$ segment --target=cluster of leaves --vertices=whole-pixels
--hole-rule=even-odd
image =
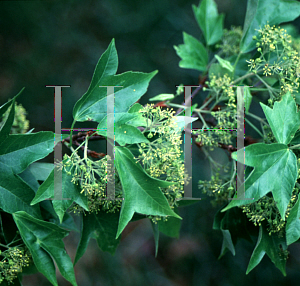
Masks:
[[[63,277],[73,285],[77,285],[73,267],[83,255],[91,238],[95,239],[102,250],[114,253],[120,241],[120,235],[130,221],[147,218],[152,222],[157,253],[160,232],[178,238],[181,222],[178,210],[183,194],[184,184],[188,184],[189,177],[185,172],[183,156],[180,146],[182,131],[189,132],[186,125],[198,120],[201,128],[191,133],[196,144],[206,155],[211,165],[211,181],[203,180],[199,182],[205,194],[214,197],[214,205],[223,204],[215,217],[213,228],[222,231],[223,242],[220,258],[228,250],[235,254],[235,244],[240,237],[252,241],[253,236],[258,238],[247,269],[247,273],[259,264],[265,253],[284,274],[289,245],[300,239],[299,222],[300,205],[299,192],[300,124],[298,88],[299,56],[293,45],[294,41],[285,30],[274,25],[293,20],[300,15],[300,2],[279,0],[249,1],[244,28],[237,27],[223,31],[224,15],[220,15],[214,0],[202,0],[198,7],[193,6],[194,15],[203,34],[204,43],[183,31],[184,44],[174,47],[181,60],[178,66],[202,72],[199,85],[192,95],[193,100],[199,101],[191,107],[192,117],[182,116],[187,114],[186,106],[173,103],[173,99],[180,96],[183,91],[182,84],[174,94],[163,94],[153,97],[150,101],[164,101],[160,104],[142,106],[137,102],[147,90],[150,81],[156,73],[127,72],[117,75],[118,59],[114,39],[102,55],[97,65],[88,90],[76,103],[73,110],[73,121],[70,134],[63,136],[63,141],[72,153],[56,165],[36,162],[53,152],[53,132],[27,132],[28,124],[23,116],[24,110],[15,104],[19,94],[0,107],[0,116],[4,116],[0,128],[0,215],[6,219],[0,221],[0,251],[3,258],[0,264],[0,279],[19,286],[22,279],[22,269],[31,264],[33,271],[42,272],[52,285],[58,285],[55,273],[55,263]],[[236,85],[248,85],[244,89],[245,121],[261,137],[245,148],[245,162],[243,148],[236,151],[237,107]],[[80,240],[73,264],[67,253],[62,239],[72,231],[78,230],[71,214],[75,211],[81,219]],[[95,158],[88,155],[97,154],[88,147],[92,136],[98,140],[116,141],[114,160],[107,155]],[[86,133],[82,144],[73,149],[73,130],[76,122],[97,122],[97,132],[92,134]],[[111,118],[108,113],[109,96],[106,86],[114,86],[114,136],[107,130]],[[212,148],[222,148],[229,156],[226,168],[213,159],[210,152]],[[236,162],[247,165],[245,180],[237,190],[236,182]],[[253,100],[259,101],[266,118],[261,118],[249,110]],[[115,199],[108,198],[106,187],[113,178],[115,185]],[[114,176],[110,175],[108,166],[114,162]],[[261,102],[262,95],[268,97],[268,105]],[[259,128],[249,120],[258,120]],[[55,176],[61,177],[59,187]],[[205,99],[195,96],[201,93]],[[254,223],[253,228],[248,228],[249,224]]]
[[[37,271],[42,272],[52,285],[57,285],[54,261],[63,277],[73,285],[77,285],[71,260],[64,248],[63,238],[72,230],[78,230],[69,212],[77,212],[82,222],[81,237],[74,264],[82,257],[91,238],[96,239],[100,248],[104,251],[114,253],[120,240],[120,236],[127,224],[132,220],[150,218],[153,223],[157,252],[158,246],[159,231],[172,236],[178,236],[181,218],[177,213],[177,202],[182,196],[185,177],[180,147],[180,138],[184,125],[184,116],[175,116],[172,111],[166,111],[150,106],[142,107],[137,101],[146,92],[149,82],[156,72],[148,74],[137,72],[127,72],[116,76],[118,61],[115,45],[113,40],[98,62],[89,89],[75,105],[73,114],[74,118],[72,129],[77,121],[95,121],[99,123],[97,136],[106,139],[108,135],[107,128],[107,95],[105,90],[98,86],[123,86],[115,92],[115,140],[121,146],[115,147],[115,200],[110,200],[106,193],[108,163],[113,161],[108,156],[95,160],[87,155],[90,136],[86,133],[84,142],[76,149],[64,141],[73,153],[69,156],[65,154],[63,160],[55,165],[35,162],[53,152],[53,132],[45,132],[18,134],[10,134],[15,116],[15,102],[19,94],[0,107],[0,115],[7,113],[1,126],[0,134],[1,142],[0,166],[1,176],[0,209],[8,216],[19,234],[20,245],[18,249],[1,251],[5,257],[1,264],[2,276],[7,283],[19,284],[22,278],[21,272],[23,267],[30,265]],[[3,239],[5,233],[1,229],[0,246],[9,248],[11,241]],[[61,185],[55,186],[55,176],[61,176]],[[19,256],[20,249],[26,249],[26,255]],[[83,147],[83,156],[78,150]],[[14,268],[9,267],[13,262]],[[33,257],[29,262],[28,257]]]
[[[252,241],[250,236],[257,236],[257,243],[248,266],[247,273],[258,265],[266,252],[274,264],[285,274],[285,265],[288,253],[287,246],[299,240],[300,234],[298,230],[299,218],[299,165],[297,161],[299,157],[299,136],[300,116],[298,112],[299,103],[299,71],[300,63],[297,48],[297,39],[292,38],[287,31],[290,27],[282,28],[276,25],[285,22],[292,21],[300,15],[300,4],[296,1],[249,1],[243,29],[234,26],[230,31],[223,29],[223,15],[219,15],[214,0],[203,0],[198,7],[193,7],[195,17],[204,37],[204,43],[188,34],[183,34],[184,44],[174,48],[181,59],[179,66],[183,68],[195,69],[203,73],[200,78],[206,78],[205,85],[200,81],[203,91],[208,92],[201,106],[192,110],[202,124],[201,129],[193,132],[196,144],[206,155],[211,165],[212,176],[210,180],[200,180],[199,184],[204,194],[214,197],[212,205],[223,205],[216,215],[213,229],[220,229],[223,234],[223,244],[220,257],[228,250],[235,254],[234,245],[239,237]],[[261,137],[254,140],[244,149],[234,152],[235,136],[233,130],[237,131],[237,102],[236,85],[248,86],[243,88],[246,123]],[[234,161],[228,160],[233,164],[231,176],[220,173],[222,166],[211,157],[207,149],[211,149],[219,146],[230,154],[233,159],[247,166],[245,180],[237,190],[234,181],[236,168]],[[249,111],[254,94],[256,100],[260,103],[266,118],[265,119]],[[245,226],[252,222],[255,227],[259,228],[259,232],[252,232]],[[226,138],[219,136],[224,132],[228,133]],[[259,123],[260,127],[252,123],[253,119]],[[261,103],[267,99],[268,105]],[[172,106],[167,100],[165,104]]]

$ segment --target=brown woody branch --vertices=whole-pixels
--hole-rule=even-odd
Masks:
[[[87,136],[91,136],[91,135],[93,136],[88,139],[91,140],[101,140],[105,139],[105,137],[101,135],[99,135],[94,131],[89,131],[84,133],[82,132],[77,133],[79,134],[74,134],[72,137],[72,144],[73,142],[76,146],[80,146],[82,144],[78,142],[82,142],[87,139],[86,138]],[[87,155],[92,157],[94,158],[98,158],[103,157],[107,154],[102,153],[98,153],[92,150],[87,149]],[[62,140],[63,143],[66,142],[70,143],[70,137],[65,138],[67,139]],[[84,146],[81,146],[80,148],[83,152],[84,150]]]

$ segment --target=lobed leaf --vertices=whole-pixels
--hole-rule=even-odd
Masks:
[[[85,252],[89,242],[90,238],[95,238],[97,242],[99,247],[102,251],[106,251],[112,254],[114,254],[118,245],[120,241],[120,237],[116,239],[117,227],[118,229],[119,212],[113,213],[99,212],[98,214],[92,213],[82,215],[82,221],[81,236],[80,240],[75,257],[74,264],[75,265]]]
[[[273,109],[261,103],[259,104],[261,105],[275,137],[278,143],[289,144],[293,138],[296,132],[300,126],[300,113],[297,112],[297,107],[295,101],[289,91],[282,98],[280,102],[275,102]]]
[[[41,131],[41,132],[30,134],[16,134],[10,135],[4,140],[0,142],[0,162],[4,164],[9,168],[16,174],[23,172],[30,164],[45,157],[53,151],[54,146],[53,139],[54,141],[54,136],[53,132],[47,131]]]
[[[43,183],[39,188],[34,198],[31,203],[32,206],[46,199],[53,198],[53,205],[54,209],[60,220],[61,224],[66,211],[74,201],[83,208],[88,211],[88,207],[87,198],[84,194],[81,194],[79,187],[71,182],[72,176],[67,174],[64,168],[62,170],[62,184],[60,189],[61,193],[62,199],[58,199],[54,197],[54,171],[53,169],[49,176]],[[58,197],[61,194],[57,194]]]
[[[174,46],[174,48],[177,54],[181,59],[179,63],[179,67],[184,68],[193,69],[201,71],[205,71],[208,63],[208,55],[207,51],[201,42],[200,42],[195,38],[187,33],[183,32],[183,36],[184,44],[178,46]]]
[[[173,183],[160,180],[150,177],[135,160],[131,152],[125,147],[115,147],[116,167],[119,174],[124,194],[124,199],[121,210],[117,235],[118,238],[135,213],[157,216],[172,216],[181,219],[170,207],[166,198],[160,189],[161,188],[165,188],[173,184]]]
[[[62,239],[69,233],[52,223],[37,219],[22,211],[20,211],[13,214],[13,217],[18,228],[21,236],[24,242],[30,251],[36,267],[53,285],[58,286],[55,272],[55,268],[52,257],[56,263],[59,270],[63,277],[67,279],[72,285],[77,286],[75,278],[73,266],[71,260],[66,251]]]
[[[299,197],[296,203],[291,210],[289,215],[287,219],[286,228],[286,237],[287,245],[289,245],[297,241],[300,237],[300,199]]]
[[[207,44],[208,45],[212,45],[220,41],[223,35],[223,30],[224,16],[223,14],[219,15],[218,13],[217,6],[214,0],[202,0],[199,4],[199,6],[192,5],[195,17],[199,26],[202,31]]]
[[[280,256],[282,250],[286,250],[287,248],[284,237],[280,237],[276,234],[269,235],[265,227],[261,226],[259,228],[259,234],[256,246],[253,252],[249,262],[246,274],[247,274],[260,263],[260,262],[266,253],[278,269],[282,272],[285,277],[286,275],[285,266],[287,261]]]
[[[298,174],[297,165],[297,160],[295,155],[286,145],[277,143],[270,144],[259,143],[250,145],[245,148],[245,164],[254,168],[243,184],[245,187],[245,197],[239,197],[235,200],[233,200],[221,211],[225,211],[235,206],[245,205],[257,200],[270,192],[272,192],[274,199],[277,203],[278,209],[283,220],[285,220],[285,213],[293,191]],[[241,158],[243,158],[244,150],[241,149],[236,152],[241,153]]]
[[[108,48],[101,57],[95,69],[92,80],[87,92],[78,100],[74,107],[73,112],[74,121],[83,121],[92,120],[100,123],[103,119],[107,117],[107,86],[120,86],[115,88],[114,94],[115,100],[115,113],[127,112],[131,105],[138,101],[142,95],[146,92],[150,81],[158,71],[146,74],[148,73],[134,72],[130,71],[119,75],[115,75],[118,65],[118,57],[114,41],[113,39]]]

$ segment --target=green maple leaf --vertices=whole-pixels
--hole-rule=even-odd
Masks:
[[[118,237],[132,218],[135,212],[141,214],[157,216],[172,216],[181,219],[170,207],[166,198],[159,188],[165,188],[173,184],[173,183],[160,180],[150,177],[142,168],[139,163],[136,163],[131,152],[126,147],[115,147],[116,160],[116,167],[119,174],[124,194],[124,199],[120,214],[117,236]]]
[[[40,202],[49,198],[54,198],[53,205],[54,209],[60,220],[60,223],[62,223],[66,210],[71,206],[74,201],[83,208],[88,211],[88,206],[87,197],[83,194],[81,194],[79,186],[71,182],[71,180],[74,175],[74,168],[71,172],[71,176],[67,174],[64,168],[62,170],[62,184],[60,189],[62,196],[63,200],[55,199],[54,194],[54,169],[48,177],[38,189],[36,194],[31,203],[32,206]]]
[[[266,253],[278,269],[282,272],[285,277],[286,275],[285,266],[287,261],[281,257],[280,254],[282,250],[286,250],[287,246],[284,237],[280,237],[276,234],[269,235],[265,227],[260,226],[259,230],[259,234],[256,246],[253,252],[249,262],[246,274],[247,274],[260,263],[260,262]],[[282,248],[281,250],[280,245]]]
[[[133,105],[146,92],[150,81],[158,71],[150,73],[134,72],[130,71],[116,75],[118,64],[118,57],[115,45],[114,38],[110,44],[107,50],[104,52],[96,66],[91,83],[86,93],[75,104],[73,112],[74,122],[92,120],[100,123],[103,119],[107,117],[107,88],[98,86],[121,86],[115,88],[114,92],[115,102],[115,113],[127,112],[132,104]]]
[[[286,228],[286,235],[287,245],[289,245],[297,241],[300,237],[300,199],[298,196],[298,199],[296,203],[291,210],[289,215],[287,219]]]
[[[240,197],[236,200],[232,200],[227,207],[226,207],[221,211],[225,211],[235,206],[245,205],[257,200],[270,192],[272,192],[274,199],[277,203],[277,206],[282,218],[285,219],[285,212],[288,204],[291,198],[292,193],[298,174],[297,163],[297,159],[295,155],[286,145],[277,143],[270,144],[259,143],[250,145],[245,148],[245,164],[254,168],[243,184],[245,188],[245,198],[252,199],[254,200],[246,200]],[[244,150],[241,149],[237,151],[242,156],[239,158],[243,158]],[[243,185],[238,191],[238,193],[243,189]]]
[[[224,14],[218,14],[217,6],[214,0],[202,0],[198,7],[192,5],[195,17],[199,26],[203,33],[207,44],[212,45],[218,42],[222,38],[223,32]]]
[[[289,144],[293,138],[296,132],[300,126],[300,113],[297,112],[297,108],[294,100],[289,91],[282,98],[281,102],[275,102],[273,109],[270,108],[264,104],[260,103],[262,107],[274,135],[278,143]]]
[[[283,220],[285,220],[285,213],[293,191],[298,174],[297,163],[297,159],[294,153],[290,150],[286,144],[290,143],[300,125],[300,115],[297,111],[296,105],[294,100],[290,93],[285,94],[280,102],[275,102],[273,109],[261,104],[274,135],[279,143],[268,144],[260,143],[250,145],[245,148],[245,164],[254,168],[254,169],[238,191],[238,194],[245,187],[245,198],[254,200],[243,200],[243,198],[230,202],[228,206],[221,211],[225,211],[235,206],[245,205],[257,200],[270,192],[271,192],[277,204],[278,209]],[[240,160],[244,157],[244,149],[233,153],[232,158]]]
[[[36,267],[53,285],[58,286],[56,279],[55,265],[54,264],[52,258],[54,259],[63,277],[65,277],[72,285],[77,286],[75,278],[73,266],[70,258],[65,250],[63,241],[62,240],[68,233],[68,231],[64,230],[53,223],[43,221],[35,218],[23,211],[20,211],[13,214],[14,220],[20,232],[21,237],[32,255]]]
[[[115,113],[115,119],[114,129],[115,139],[122,147],[126,144],[133,144],[143,142],[148,143],[149,141],[142,133],[140,130],[133,126],[128,122],[133,122],[133,120],[142,123],[141,114],[137,112],[133,113],[126,113]],[[107,137],[107,117],[101,121],[97,127],[98,131],[96,132],[100,135]]]
[[[179,63],[179,67],[184,68],[193,69],[201,71],[205,71],[208,63],[208,55],[207,51],[202,43],[192,36],[184,32],[183,31],[183,36],[184,44],[182,44],[178,46],[174,46],[174,48],[177,54],[181,59]]]
[[[94,213],[85,214],[81,216],[82,220],[81,227],[81,236],[76,255],[74,262],[74,266],[85,252],[89,242],[90,238],[96,239],[98,245],[101,250],[109,252],[112,254],[114,254],[119,243],[121,238],[120,237],[117,239],[115,238],[118,226],[119,212],[113,213],[100,212],[96,214]]]

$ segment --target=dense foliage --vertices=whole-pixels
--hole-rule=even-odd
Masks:
[[[211,165],[211,181],[199,181],[199,188],[212,199],[212,204],[219,207],[212,228],[222,231],[223,241],[220,258],[228,251],[235,255],[235,245],[240,238],[256,243],[246,273],[258,265],[266,253],[284,275],[289,245],[299,241],[300,235],[299,164],[300,130],[299,96],[300,42],[291,24],[279,28],[280,23],[292,21],[300,15],[300,3],[296,1],[273,0],[249,1],[243,29],[239,27],[223,30],[224,15],[220,15],[213,0],[202,0],[198,6],[193,6],[194,15],[203,35],[202,41],[183,31],[183,44],[173,48],[181,59],[179,67],[201,71],[197,88],[192,93],[193,104],[191,108],[192,117],[187,119],[185,115],[186,105],[173,102],[183,96],[184,84],[180,85],[174,94],[161,94],[150,99],[159,103],[143,106],[137,102],[145,93],[151,80],[157,73],[128,72],[117,74],[118,58],[114,39],[97,63],[89,89],[74,105],[72,130],[77,122],[98,122],[97,131],[64,135],[62,143],[69,148],[71,155],[65,154],[61,162],[54,164],[36,162],[53,152],[53,132],[30,132],[24,108],[15,102],[22,92],[0,107],[1,124],[0,141],[0,285],[21,285],[23,270],[27,273],[41,272],[53,285],[57,285],[54,261],[62,276],[73,285],[77,285],[73,267],[84,254],[91,238],[96,239],[100,249],[114,254],[123,231],[129,222],[141,219],[151,219],[157,252],[160,232],[173,237],[178,237],[182,221],[178,209],[184,202],[184,187],[191,179],[185,168],[181,137],[183,132],[190,132],[195,143],[205,154]],[[98,86],[121,86],[115,89],[114,125],[115,145],[115,200],[107,198],[108,165],[113,158],[89,148],[91,141],[108,140],[107,90]],[[237,150],[237,87],[242,85],[244,94],[246,131],[245,149]],[[64,247],[63,238],[77,229],[72,215],[81,216],[81,237],[73,264]],[[245,180],[242,185],[246,195],[241,199],[236,182],[236,161],[243,157],[245,151]],[[56,167],[62,172],[62,196],[68,200],[55,199],[54,176]],[[224,166],[210,155],[215,148],[221,148],[228,156],[228,162]],[[253,106],[257,101],[266,118],[258,116]],[[199,124],[200,128],[191,130],[186,129],[187,122]],[[252,139],[253,131],[259,139]]]

